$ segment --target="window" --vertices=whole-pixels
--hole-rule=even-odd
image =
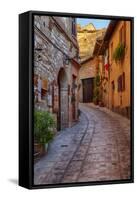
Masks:
[[[122,43],[122,32],[123,26],[122,26],[119,31],[119,43]]]
[[[111,44],[111,48],[110,46],[111,50],[111,62],[113,59],[113,41]]]
[[[42,101],[41,100],[41,94],[42,82],[40,77],[38,77],[37,89],[38,93],[38,102]]]
[[[118,78],[118,92],[122,92],[122,77],[121,74]]]
[[[34,77],[34,93],[35,99],[37,102],[41,102],[41,100],[45,100],[46,93],[47,89],[47,80],[42,80],[40,76],[36,75]]]
[[[75,18],[72,18],[72,35],[76,36],[76,22]]]
[[[121,92],[125,90],[125,73],[123,71],[123,74],[118,77],[118,92]]]
[[[44,21],[43,24],[44,28],[46,26]]]
[[[124,21],[124,44],[126,47],[126,21]]]
[[[42,80],[41,94],[41,99],[44,100],[45,100],[46,93],[47,89],[47,80]]]
[[[125,88],[125,72],[123,72],[122,77],[122,89],[124,92]]]
[[[116,90],[115,89],[115,85],[114,81],[111,82],[112,86],[112,91]]]
[[[119,43],[121,43],[125,45],[126,45],[126,21],[124,21],[122,26],[119,31]]]

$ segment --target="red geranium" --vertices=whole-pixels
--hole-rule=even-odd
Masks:
[[[107,64],[109,63],[105,64],[105,68],[108,72],[109,68],[109,64]]]

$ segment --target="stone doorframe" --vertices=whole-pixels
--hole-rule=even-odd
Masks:
[[[59,94],[59,104],[58,121],[58,128],[59,130],[63,130],[63,129],[68,127],[69,123],[69,107],[68,90],[68,85],[67,76],[65,71],[64,68],[61,68],[58,74],[58,78]]]

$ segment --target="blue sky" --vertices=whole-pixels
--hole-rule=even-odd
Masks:
[[[103,28],[107,28],[108,24],[109,24],[110,20],[100,19],[93,19],[81,18],[77,18],[77,23],[81,25],[82,26],[84,26],[90,23],[92,23],[95,27],[97,29]]]

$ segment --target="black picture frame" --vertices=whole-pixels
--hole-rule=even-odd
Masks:
[[[93,14],[65,13],[54,12],[36,11],[30,11],[19,14],[19,185],[26,188],[31,189],[40,189],[45,188],[64,187],[85,186],[94,185],[113,184],[130,183],[134,183],[134,18],[132,17],[119,16],[97,15]],[[131,81],[131,111],[130,115],[131,123],[131,177],[130,179],[106,181],[93,182],[73,183],[49,184],[50,185],[33,185],[33,178],[34,174],[33,169],[34,164],[33,153],[34,149],[33,140],[34,139],[33,132],[34,121],[33,116],[34,100],[33,102],[34,97],[33,88],[33,65],[34,57],[33,53],[34,43],[34,38],[33,21],[34,15],[60,16],[65,17],[93,18],[96,19],[106,19],[127,20],[131,21],[131,73],[130,77]]]

